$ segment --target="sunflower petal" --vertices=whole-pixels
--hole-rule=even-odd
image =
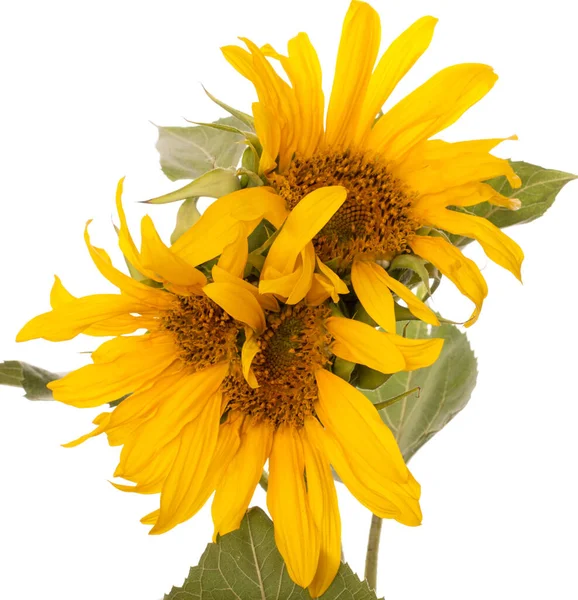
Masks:
[[[254,295],[243,287],[234,283],[214,282],[203,287],[204,293],[230,315],[235,319],[244,323],[251,327],[259,334],[263,332],[266,326],[264,311]]]
[[[486,282],[476,264],[465,256],[455,247],[441,237],[433,237],[415,236],[409,244],[412,250],[419,256],[430,262],[435,266],[456,285],[460,292],[474,302],[476,308],[464,326],[469,327],[478,319],[483,303],[488,291]]]
[[[519,245],[492,223],[484,218],[472,215],[464,214],[448,210],[442,209],[429,211],[427,215],[427,224],[437,227],[454,234],[461,235],[477,240],[480,244],[489,258],[512,273],[515,277],[521,281],[521,266],[525,255]]]
[[[317,598],[325,592],[334,579],[341,563],[341,524],[336,491],[328,459],[321,451],[308,440],[307,436],[303,436],[303,442],[307,480],[307,489],[309,504],[315,523],[320,534],[320,550],[319,561],[316,574],[309,587],[309,591],[312,597]]]
[[[332,346],[332,350],[335,355],[347,360],[370,367],[384,373],[394,373],[405,369],[405,359],[388,334],[379,331],[364,323],[350,319],[337,317],[331,317],[325,321],[326,327],[335,340]]]
[[[458,120],[465,111],[486,95],[498,78],[488,65],[465,63],[446,68],[435,75],[425,83],[403,99],[382,117],[378,121],[370,133],[368,140],[368,148],[384,153],[390,162],[400,160],[412,147],[439,132]]]
[[[239,223],[237,227],[237,234],[233,242],[225,247],[218,261],[218,266],[233,275],[239,278],[243,278],[248,256],[248,243],[245,223]]]
[[[351,276],[352,283],[357,296],[362,305],[375,322],[384,330],[390,332],[395,332],[396,328],[396,321],[394,309],[394,302],[388,286],[378,270],[373,267],[382,268],[374,263],[360,260],[355,260],[352,267]]]
[[[349,144],[354,136],[380,45],[381,29],[379,15],[368,3],[352,0],[344,21],[338,53],[332,90],[329,102],[326,124],[326,144],[332,148],[345,149]]]
[[[236,454],[228,464],[228,468],[216,490],[212,506],[212,512],[215,529],[214,538],[218,535],[224,535],[238,528],[244,516],[262,474],[263,467],[270,454],[273,435],[273,428],[267,423],[258,423],[248,418],[243,425],[240,446]]]
[[[110,420],[111,414],[110,412],[100,413],[94,420],[92,423],[98,425],[95,429],[88,433],[75,440],[62,445],[63,447],[68,448],[75,447],[81,444],[90,438],[97,436],[104,432]]]
[[[438,20],[430,16],[424,16],[414,23],[393,42],[381,57],[371,77],[356,130],[355,141],[356,145],[362,141],[370,131],[376,116],[399,82],[427,49],[433,36],[435,26]]]
[[[259,387],[259,384],[251,367],[254,357],[260,350],[260,348],[257,337],[251,328],[247,327],[245,331],[246,336],[243,345],[241,355],[241,360],[243,375],[250,387],[255,388]]]
[[[286,564],[290,577],[294,582],[303,587],[309,586],[315,576],[319,559],[320,543],[319,535],[309,505],[304,477],[305,463],[301,433],[292,427],[282,425],[275,433],[269,463],[270,472],[267,499],[267,505],[274,522],[274,531],[276,544]]]

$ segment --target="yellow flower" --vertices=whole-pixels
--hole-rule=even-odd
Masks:
[[[333,355],[356,361],[386,373],[415,369],[432,364],[439,354],[443,340],[411,340],[333,315],[328,304],[309,305],[304,302],[281,306],[273,296],[260,294],[256,285],[242,278],[245,264],[237,259],[247,255],[247,233],[263,217],[246,207],[243,221],[221,219],[215,227],[210,207],[194,227],[199,241],[189,254],[198,258],[187,262],[162,243],[149,216],[142,220],[142,243],[140,252],[132,241],[121,205],[122,181],[116,194],[120,220],[119,241],[125,256],[140,272],[157,282],[158,287],[146,286],[115,269],[105,251],[93,246],[85,232],[87,247],[99,271],[120,290],[120,294],[99,294],[76,299],[56,279],[51,295],[52,310],[34,318],[19,332],[18,341],[40,338],[54,341],[67,340],[81,333],[96,336],[114,336],[92,353],[93,362],[49,384],[56,400],[77,407],[95,407],[125,397],[113,410],[100,414],[94,422],[98,427],[67,446],[75,445],[104,432],[111,445],[123,445],[115,475],[133,484],[114,484],[120,490],[145,494],[160,493],[160,508],[142,519],[153,526],[151,533],[161,533],[192,517],[214,493],[212,511],[216,536],[238,529],[268,459],[270,472],[267,502],[274,521],[277,544],[293,580],[316,596],[326,591],[340,564],[340,520],[330,463],[353,494],[375,514],[412,526],[420,524],[420,487],[408,470],[394,438],[368,399],[329,370]],[[211,282],[197,265],[220,255],[211,271]],[[273,200],[266,217],[274,223],[279,219]]]
[[[268,256],[262,272],[261,289],[295,303],[304,297],[312,285],[318,296],[343,293],[343,284],[325,263],[329,262],[340,275],[349,276],[360,302],[381,327],[394,332],[392,292],[405,301],[416,316],[431,324],[439,324],[436,316],[407,289],[389,276],[385,268],[396,255],[411,252],[438,267],[476,307],[466,325],[471,325],[478,317],[488,286],[476,265],[441,235],[427,237],[424,225],[478,240],[489,258],[519,277],[523,254],[519,246],[488,220],[452,210],[447,207],[469,207],[484,201],[512,209],[519,208],[519,201],[502,196],[483,181],[504,174],[514,188],[521,184],[508,162],[489,153],[502,139],[488,139],[452,143],[430,139],[455,121],[492,88],[497,78],[491,67],[481,64],[460,64],[443,69],[381,116],[380,110],[398,83],[429,46],[437,19],[424,16],[402,33],[376,62],[380,43],[380,16],[367,3],[353,0],[345,18],[325,124],[321,71],[317,55],[305,32],[289,40],[287,56],[278,53],[268,44],[261,48],[241,37],[248,50],[228,45],[221,50],[233,67],[254,84],[259,101],[252,106],[256,130],[263,147],[260,168],[291,211]],[[349,194],[344,202],[319,203],[309,192],[333,185],[344,186]],[[271,63],[278,60],[291,85],[279,76]]]

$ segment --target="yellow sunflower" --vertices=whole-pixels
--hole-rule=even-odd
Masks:
[[[273,293],[290,303],[299,302],[313,285],[319,294],[343,293],[344,285],[334,273],[328,278],[329,267],[351,282],[358,298],[375,321],[387,331],[394,331],[392,292],[406,302],[415,316],[436,325],[439,319],[407,289],[386,272],[390,261],[397,255],[410,252],[435,265],[476,307],[466,326],[476,321],[487,293],[486,283],[476,264],[461,253],[444,235],[430,227],[478,240],[488,257],[520,278],[523,253],[519,246],[488,220],[449,208],[469,207],[485,201],[512,209],[520,208],[519,201],[502,196],[483,181],[504,175],[514,188],[521,184],[508,162],[489,153],[503,139],[488,139],[450,143],[431,138],[454,122],[492,88],[497,78],[491,67],[481,64],[456,64],[439,72],[382,115],[381,109],[400,80],[428,47],[437,19],[422,17],[399,36],[376,62],[380,45],[380,18],[366,2],[353,0],[345,17],[325,123],[321,68],[314,48],[304,32],[290,40],[286,56],[275,51],[269,44],[261,47],[242,37],[247,49],[228,45],[221,50],[233,67],[254,84],[259,101],[252,106],[256,130],[263,147],[259,170],[285,201],[288,217],[264,264],[260,285],[263,292]],[[346,200],[320,203],[309,192],[333,185],[344,186],[348,192]],[[276,72],[277,61],[290,84]],[[180,246],[191,243],[186,237]]]
[[[267,214],[256,214],[249,201],[218,224],[222,239],[214,228],[211,207],[193,228],[198,239],[195,260],[188,262],[164,245],[148,215],[142,221],[142,244],[139,252],[130,235],[121,203],[122,181],[117,192],[120,246],[127,260],[141,273],[157,283],[155,287],[138,282],[114,268],[105,251],[92,245],[87,230],[84,236],[91,256],[99,271],[120,290],[120,294],[102,294],[77,298],[68,293],[57,277],[51,295],[52,310],[34,318],[19,332],[18,341],[42,338],[53,341],[68,340],[81,333],[96,336],[113,336],[92,353],[93,362],[49,384],[56,400],[78,407],[95,407],[125,397],[114,409],[98,415],[94,431],[67,445],[75,445],[103,432],[111,445],[123,445],[115,475],[133,484],[115,484],[120,490],[147,494],[160,493],[160,508],[142,519],[158,535],[192,517],[214,493],[212,509],[216,536],[238,528],[268,460],[270,475],[266,502],[274,521],[276,542],[293,580],[318,597],[332,582],[340,563],[340,520],[330,464],[353,494],[375,514],[412,526],[421,523],[420,488],[406,466],[394,438],[368,399],[329,370],[334,355],[389,373],[432,365],[441,350],[442,340],[411,340],[333,315],[329,304],[280,304],[273,296],[260,294],[256,285],[244,278],[248,231],[264,217],[278,225],[280,203],[272,199]],[[316,191],[317,198],[346,195],[342,188]],[[220,255],[210,270],[200,263]],[[261,194],[277,198],[271,191],[261,190]]]

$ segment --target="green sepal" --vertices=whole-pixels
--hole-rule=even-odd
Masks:
[[[192,197],[186,199],[181,205],[178,210],[177,215],[175,228],[172,233],[170,239],[171,244],[173,244],[200,219],[201,215],[197,207],[198,197]]]
[[[214,96],[203,86],[203,89],[207,95],[211,100],[248,127],[250,131],[255,132],[254,120],[253,117],[247,114],[232,107],[221,101]]]

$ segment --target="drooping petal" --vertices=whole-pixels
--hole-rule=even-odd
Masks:
[[[409,474],[396,440],[388,427],[384,424],[377,411],[367,397],[343,379],[326,370],[320,370],[315,373],[318,389],[318,403],[316,411],[322,423],[342,445],[348,455],[358,455],[379,474],[399,483],[406,483]]]
[[[179,435],[180,439],[180,446],[170,472],[163,485],[161,497],[159,518],[150,533],[155,534],[163,533],[171,529],[178,524],[188,520],[192,515],[191,506],[195,501],[211,463],[215,452],[219,430],[219,421],[221,413],[221,394],[219,392],[210,396],[197,417],[185,425]]]
[[[486,65],[465,63],[449,67],[439,72],[397,104],[380,119],[373,128],[368,138],[367,148],[383,153],[389,161],[398,161],[415,145],[430,138],[456,121],[469,108],[486,95],[493,86],[497,78],[491,67]]]
[[[336,491],[328,458],[316,446],[311,443],[305,434],[303,441],[307,482],[307,494],[313,518],[320,535],[320,548],[319,561],[316,574],[309,587],[309,591],[312,597],[316,598],[324,593],[333,581],[340,565],[341,559],[341,524]]]
[[[371,77],[356,130],[355,143],[359,144],[369,133],[376,116],[397,85],[430,45],[437,19],[430,16],[425,16],[416,21],[393,42],[381,57]]]
[[[138,473],[156,453],[161,448],[179,434],[185,425],[195,419],[214,397],[228,371],[229,364],[224,362],[195,373],[183,377],[172,389],[172,393],[166,397],[160,405],[154,418],[143,423],[126,442],[122,451],[119,467],[114,475],[129,479],[134,473]]]
[[[214,537],[228,533],[238,528],[244,516],[263,471],[263,467],[270,454],[273,435],[273,427],[268,423],[259,423],[249,418],[245,422],[242,429],[240,446],[236,454],[230,461],[227,469],[221,481],[216,490],[212,506],[212,514],[215,528]]]
[[[261,103],[252,103],[252,110],[254,118],[255,130],[263,149],[259,164],[259,173],[268,173],[277,167],[277,158],[280,152],[281,140],[281,130],[280,125],[273,112],[267,107]]]
[[[274,227],[279,228],[287,215],[285,201],[268,187],[255,187],[237,191],[220,198],[209,206],[198,221],[176,241],[172,248],[175,253],[190,264],[196,266],[220,255],[225,247],[234,242],[238,234],[238,222],[244,222],[248,236],[263,218],[270,222]]]
[[[350,291],[345,283],[334,271],[319,259],[319,257],[316,257],[317,268],[331,291],[331,298],[336,304],[339,300],[339,294],[346,294]]]
[[[239,223],[237,227],[237,234],[233,242],[225,247],[217,263],[219,267],[234,276],[241,279],[243,278],[248,256],[248,245],[246,227],[244,223]]]
[[[305,466],[302,435],[298,429],[282,424],[275,433],[269,463],[270,472],[267,499],[267,506],[273,519],[276,544],[286,564],[291,580],[303,587],[308,587],[316,574],[320,548],[320,537],[308,501],[304,475]]]
[[[430,262],[435,266],[456,285],[460,292],[474,302],[476,308],[464,326],[469,327],[478,319],[483,303],[488,291],[486,282],[476,264],[461,253],[459,249],[440,237],[415,236],[409,243],[412,250],[419,256]]]
[[[62,378],[49,383],[47,387],[52,390],[55,399],[66,404],[82,408],[95,407],[118,399],[146,385],[178,358],[172,338],[166,336],[146,335],[137,337],[138,347],[117,356],[110,362],[100,362],[82,367],[69,373]]]
[[[372,267],[373,263],[359,260],[355,260],[352,265],[351,280],[356,294],[359,300],[367,312],[378,325],[387,332],[395,332],[396,328],[396,323],[393,298],[385,282],[378,271]]]
[[[268,311],[276,312],[279,311],[279,305],[275,298],[270,295],[259,293],[259,288],[251,283],[233,275],[218,265],[213,265],[212,272],[213,281],[219,283],[232,283],[241,286],[255,296],[262,308]]]
[[[247,327],[245,331],[246,336],[243,345],[241,353],[241,360],[243,376],[249,385],[253,388],[259,387],[259,383],[251,367],[254,357],[260,350],[260,348],[257,337],[251,328]]]
[[[263,271],[272,268],[276,269],[280,274],[286,275],[292,272],[299,254],[320,230],[326,225],[329,220],[341,206],[345,200],[347,195],[346,189],[340,186],[333,186],[318,189],[308,194],[296,205],[287,218],[279,234],[272,244],[264,264]]]
[[[453,234],[462,235],[477,240],[480,244],[489,258],[512,273],[515,277],[521,281],[521,267],[524,257],[524,253],[518,244],[492,223],[484,218],[448,210],[442,209],[427,211],[426,224],[440,228]]]
[[[254,295],[243,287],[234,283],[219,282],[213,282],[203,287],[203,292],[224,310],[235,319],[247,324],[260,334],[264,331],[266,324],[264,311]]]
[[[419,504],[420,486],[408,471],[407,483],[398,483],[393,481],[381,470],[375,471],[380,466],[372,459],[369,465],[364,462],[363,456],[357,453],[349,455],[332,434],[323,428],[316,419],[310,418],[305,421],[305,428],[309,440],[318,447],[320,451],[324,452],[349,490],[361,503],[378,516],[384,518],[392,518],[405,525],[416,526],[420,524],[422,516]]]
[[[444,342],[442,338],[416,339],[407,338],[394,334],[387,334],[402,354],[405,360],[405,371],[411,371],[430,366],[439,358]]]
[[[326,143],[330,148],[345,149],[354,137],[380,44],[381,30],[379,15],[368,3],[353,0],[345,17],[337,58],[333,85],[328,108],[326,124]]]
[[[332,352],[337,356],[349,361],[365,365],[384,373],[394,373],[405,369],[405,360],[402,354],[391,339],[386,333],[378,331],[369,325],[351,319],[336,317],[331,317],[325,321],[326,327],[335,340],[332,346]]]

